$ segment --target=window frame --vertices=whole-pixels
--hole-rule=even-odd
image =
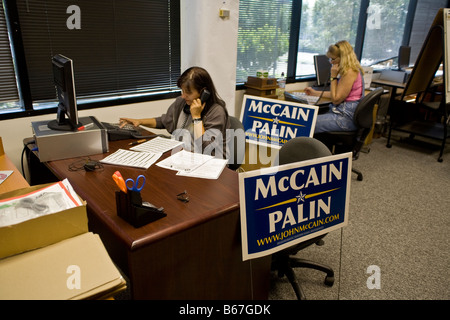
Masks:
[[[286,79],[286,83],[309,82],[315,80],[315,75],[299,76],[296,75],[298,48],[300,31],[302,0],[293,0],[292,5],[291,27],[290,34],[290,39],[288,55],[288,61]],[[354,49],[357,57],[361,60],[364,45],[364,41],[366,30],[366,25],[368,16],[367,11],[370,4],[370,0],[361,0],[361,2]],[[408,7],[408,11],[403,32],[403,42],[399,45],[409,45],[414,18],[418,0],[410,0]],[[236,88],[238,90],[246,89],[244,83],[237,83]]]
[[[12,119],[56,113],[57,108],[54,103],[49,103],[47,107],[45,106],[37,108],[33,106],[33,102],[27,65],[26,60],[19,15],[18,7],[15,0],[2,0],[10,39],[12,56],[15,61],[16,80],[17,84],[20,101],[20,109],[2,110],[0,113],[0,120]],[[98,98],[93,97],[85,100],[81,99],[77,100],[77,104],[78,110],[83,110],[145,102],[175,98],[181,94],[180,90],[167,88],[167,90],[161,90],[147,93],[143,92],[138,94],[130,93],[126,95],[118,96],[110,96],[106,97],[98,96]],[[175,1],[178,5],[178,12],[181,8],[180,1]],[[179,47],[178,51],[179,55],[178,59],[181,61],[181,51]],[[181,29],[179,31],[181,38]]]

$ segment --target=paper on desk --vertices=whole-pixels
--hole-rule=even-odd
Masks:
[[[157,165],[164,168],[179,171],[187,172],[191,172],[196,169],[209,160],[213,158],[212,156],[202,154],[198,153],[189,152],[185,150],[182,150],[178,152],[163,160],[156,164]]]
[[[157,137],[134,147],[130,148],[130,150],[137,151],[155,153],[163,153],[171,150],[179,146],[183,145],[183,142],[177,141],[178,140],[169,139],[161,137]]]
[[[63,182],[59,182],[27,194],[8,199],[0,200],[0,227],[17,224],[37,217],[58,212],[81,205],[81,202],[66,178]]]
[[[13,172],[13,170],[8,170],[4,171],[0,171],[0,184],[8,178]]]
[[[218,178],[229,161],[225,159],[212,158],[204,163],[199,167],[189,172],[183,171],[178,171],[177,175],[193,177],[199,178],[210,179],[218,179]]]
[[[101,160],[99,161],[102,163],[114,165],[128,166],[138,168],[147,169],[161,157],[162,153],[157,153],[141,152],[119,149],[117,151]]]

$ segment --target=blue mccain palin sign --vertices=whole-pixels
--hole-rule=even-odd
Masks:
[[[243,125],[247,141],[254,144],[269,145],[272,147],[279,148],[290,139],[301,136],[312,137],[314,132],[319,107],[287,101],[245,95],[243,101],[241,112],[241,121]]]
[[[241,225],[243,260],[256,258],[271,254],[291,246],[295,244],[332,231],[347,225],[350,191],[352,153],[346,153],[326,157],[257,170],[239,174],[239,184],[241,215]]]

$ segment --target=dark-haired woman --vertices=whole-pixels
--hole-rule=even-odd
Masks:
[[[227,154],[226,149],[226,130],[230,128],[230,123],[225,103],[218,95],[212,79],[207,71],[200,67],[192,67],[183,72],[177,82],[178,87],[181,89],[182,95],[175,100],[169,107],[166,113],[159,117],[142,119],[120,118],[120,122],[122,126],[129,123],[135,126],[143,125],[151,128],[166,129],[168,132],[177,137],[183,136],[183,140],[186,144],[186,136],[189,132],[191,139],[191,146],[195,152],[200,152],[226,158]],[[207,97],[202,104],[200,98],[203,92]]]

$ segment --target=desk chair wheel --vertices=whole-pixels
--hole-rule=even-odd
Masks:
[[[363,176],[362,172],[359,171],[359,170],[352,168],[352,172],[357,174],[357,179],[358,181],[362,181],[363,180]]]

